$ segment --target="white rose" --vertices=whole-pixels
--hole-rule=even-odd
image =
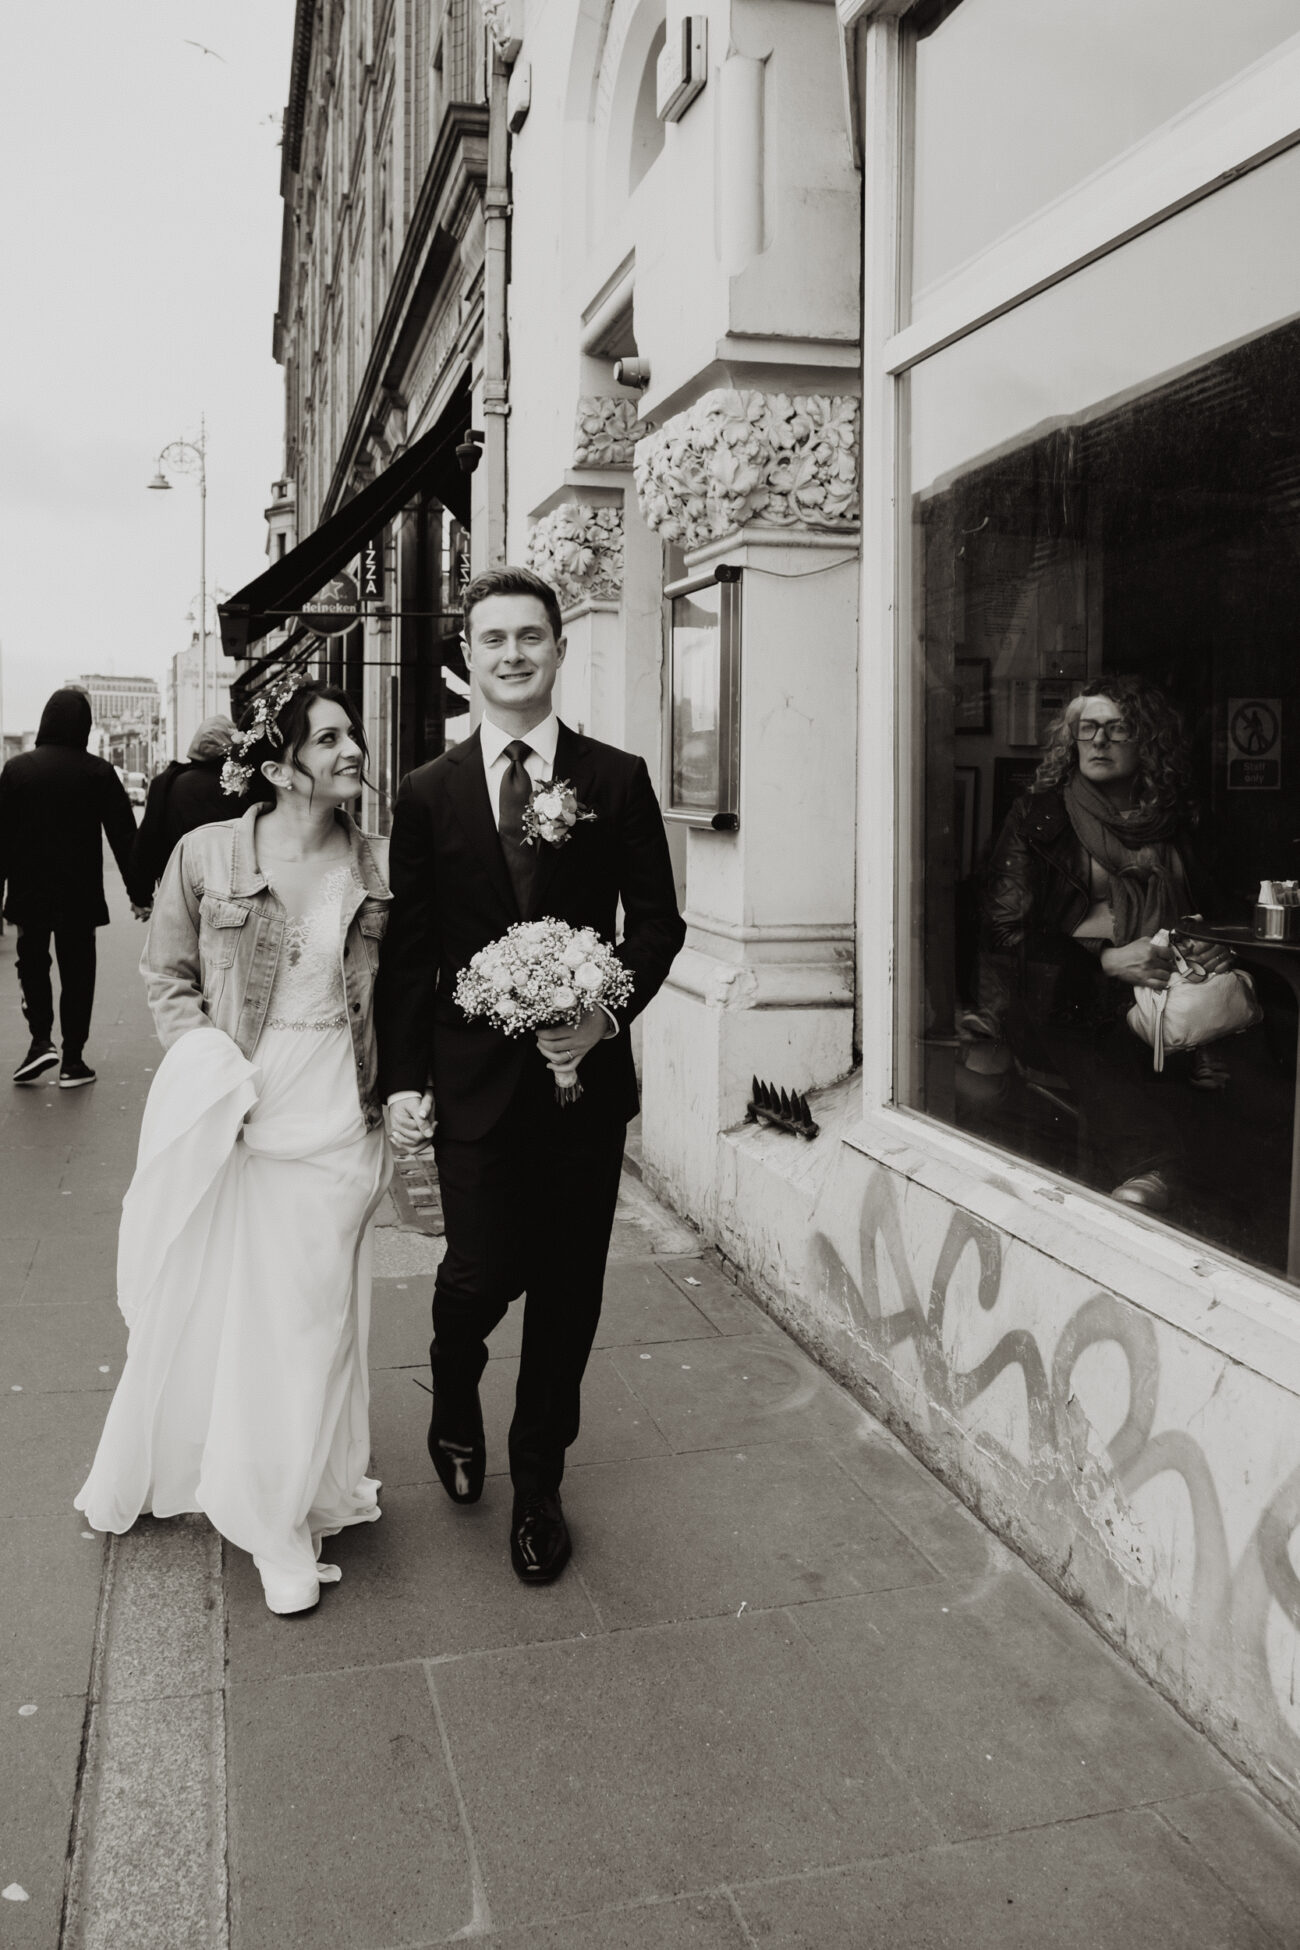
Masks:
[[[590,950],[583,947],[580,942],[576,941],[571,942],[564,948],[562,958],[564,965],[571,969],[576,969],[587,960]]]
[[[588,994],[596,993],[604,986],[604,977],[602,971],[593,962],[585,961],[576,969],[574,980],[577,988]]]
[[[562,986],[554,989],[550,999],[552,1007],[558,1011],[569,1011],[576,1005],[577,997],[573,989]]]
[[[493,987],[500,991],[508,991],[512,985],[512,977],[508,969],[498,964],[488,971],[488,977]]]
[[[538,794],[533,803],[535,812],[541,818],[553,821],[563,816],[563,802],[557,794],[551,793]]]
[[[509,1016],[517,1012],[517,1006],[514,1000],[507,996],[502,996],[497,999],[496,1008],[498,1015]]]

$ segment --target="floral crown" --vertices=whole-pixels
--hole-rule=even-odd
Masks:
[[[284,742],[278,724],[279,714],[292,695],[307,681],[297,673],[292,673],[259,695],[255,704],[252,719],[246,728],[235,732],[232,737],[232,752],[223,765],[220,780],[222,791],[231,796],[244,796],[255,774],[255,767],[246,761],[246,754],[263,739],[277,750]],[[244,755],[237,758],[236,751]]]

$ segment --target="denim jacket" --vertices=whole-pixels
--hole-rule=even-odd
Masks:
[[[141,968],[159,1039],[167,1049],[189,1030],[212,1025],[225,1032],[251,1061],[264,1025],[287,918],[282,904],[257,866],[254,833],[255,820],[268,808],[258,803],[237,819],[206,825],[186,834],[172,853],[154,902]],[[348,815],[341,813],[359,883],[343,906],[340,954],[361,1107],[369,1130],[381,1124],[373,1011],[374,980],[391,897],[386,878],[386,843],[362,832]]]

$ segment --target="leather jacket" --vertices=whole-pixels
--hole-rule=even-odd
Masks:
[[[1092,905],[1086,853],[1073,830],[1061,789],[1026,793],[1014,805],[999,836],[988,868],[982,918],[981,1011],[1016,1043],[1035,1027],[1099,1029],[1118,1021],[1132,1003],[1132,987],[1104,973],[1099,963],[1103,941],[1078,941],[1073,935]],[[1175,838],[1192,896],[1193,911],[1210,912],[1215,904],[1183,829]]]
[[[140,966],[160,1041],[168,1049],[190,1029],[213,1026],[225,1032],[251,1061],[264,1024],[285,931],[285,910],[257,865],[253,824],[268,807],[258,802],[240,818],[198,827],[185,835],[172,854],[156,896]],[[374,981],[392,897],[386,879],[386,842],[362,832],[347,814],[341,813],[359,883],[344,906],[339,947],[361,1107],[368,1130],[381,1124],[373,1002]]]

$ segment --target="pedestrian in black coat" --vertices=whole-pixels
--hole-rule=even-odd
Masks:
[[[62,1047],[59,1087],[70,1088],[95,1081],[81,1054],[89,1033],[96,973],[95,929],[110,922],[104,893],[102,835],[106,835],[137,913],[145,907],[130,863],[136,825],[127,792],[112,765],[86,750],[92,724],[91,700],[80,688],[68,687],[56,691],[45,705],[33,750],[13,757],[0,772],[0,882],[4,890],[4,916],[18,928],[16,962],[32,1044],[14,1074],[15,1083],[33,1084],[60,1061],[51,1039],[54,1019],[50,951],[52,940],[60,978],[59,1012]]]
[[[192,738],[185,761],[174,761],[151,783],[132,855],[135,881],[144,903],[148,904],[177,843],[188,832],[206,824],[235,818],[248,808],[245,796],[227,794],[221,786],[221,772],[230,752],[235,726],[227,716],[215,715],[202,721]]]

